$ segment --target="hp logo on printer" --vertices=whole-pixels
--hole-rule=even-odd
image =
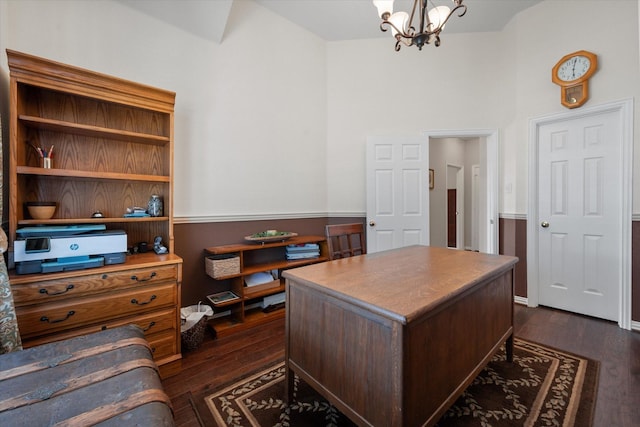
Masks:
[[[69,248],[70,248],[70,250],[74,251],[79,249],[79,245],[76,243],[72,243],[74,244],[71,244]]]

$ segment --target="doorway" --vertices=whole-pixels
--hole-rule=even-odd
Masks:
[[[533,119],[530,124],[529,179],[529,219],[527,223],[528,306],[546,305],[566,310],[617,321],[621,328],[631,329],[631,190],[633,101],[630,100]]]
[[[477,160],[472,164],[466,165],[466,170],[471,171],[469,179],[465,186],[466,194],[467,215],[464,223],[468,234],[473,233],[476,237],[471,239],[470,245],[461,244],[461,248],[487,253],[498,254],[498,130],[472,130],[457,130],[428,131],[424,133],[433,144],[436,139],[443,139],[447,138],[467,140],[474,139],[478,141],[478,153]],[[433,208],[430,217],[433,224],[439,219],[434,217],[437,205],[439,207],[438,214],[442,225],[438,230],[430,229],[431,245],[436,241],[440,242],[438,246],[447,247],[446,233],[446,211],[447,207],[446,182],[446,160],[439,160],[430,158],[430,168],[435,169],[435,188],[430,191],[430,204]],[[441,236],[435,235],[436,230]]]
[[[447,233],[447,247],[457,249],[464,250],[467,237],[465,233],[465,223],[467,218],[465,206],[465,171],[464,167],[457,165],[447,164],[446,186],[447,188],[447,223],[446,227]]]

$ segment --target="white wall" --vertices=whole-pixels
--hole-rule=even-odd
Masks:
[[[500,118],[513,108],[514,100],[508,96],[510,89],[495,77],[504,70],[508,58],[504,56],[504,39],[500,33],[479,33],[472,36],[465,34],[443,34],[441,47],[425,46],[421,52],[414,48],[404,48],[399,52],[395,52],[392,38],[357,41],[333,42],[328,44],[328,135],[327,146],[329,163],[328,180],[329,212],[349,212],[362,213],[365,206],[365,170],[364,157],[367,135],[389,135],[418,136],[427,130],[500,128]]]
[[[84,1],[80,0],[0,0],[0,17],[3,28],[0,33],[0,74],[8,75],[5,49],[8,48],[159,87],[176,92],[175,125],[175,216],[201,220],[213,220],[256,215],[293,216],[326,214],[326,61],[324,41],[249,1],[237,1],[233,3],[224,38],[220,44],[168,24],[117,1],[101,0]],[[183,2],[183,8],[197,7],[199,2]]]
[[[522,12],[500,33],[443,34],[441,47],[426,46],[421,52],[414,48],[403,48],[399,53],[393,50],[394,40],[372,40],[329,43],[328,109],[329,211],[361,211],[364,206],[364,146],[367,135],[417,135],[426,130],[488,128],[500,129],[501,189],[512,188],[508,194],[501,190],[500,213],[527,214],[528,126],[530,118],[566,110],[560,104],[559,87],[551,82],[551,69],[563,55],[583,48],[599,55],[600,69],[591,79],[589,105],[638,96],[640,92],[640,75],[638,65],[638,2],[634,0],[606,1],[606,14],[601,1],[575,0],[548,0]],[[640,185],[634,185],[634,211],[640,210]],[[351,164],[348,172],[332,163],[340,152],[343,156],[339,164]],[[640,112],[636,101],[636,124]],[[640,154],[640,150],[636,150],[636,167]]]
[[[604,14],[602,1],[580,0],[546,0],[516,16],[503,31],[494,33],[443,34],[441,47],[405,48],[395,53],[391,38],[327,43],[250,1],[234,1],[221,44],[172,26],[114,0],[0,0],[0,83],[7,81],[5,47],[176,91],[175,215],[189,221],[268,216],[361,215],[365,210],[365,142],[368,135],[418,135],[427,130],[500,129],[501,213],[527,214],[528,126],[529,119],[564,110],[559,101],[559,88],[551,82],[551,68],[565,54],[584,48],[599,55],[600,69],[591,80],[589,105],[635,97],[638,124],[640,84],[637,0],[607,0]],[[640,212],[640,185],[634,185],[634,212]],[[634,167],[640,166],[640,149],[635,150]],[[184,2],[188,8],[199,2]]]

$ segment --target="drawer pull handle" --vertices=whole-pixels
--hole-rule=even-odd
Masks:
[[[155,321],[151,321],[148,326],[148,327],[143,329],[143,332],[147,332],[148,331],[156,324]]]
[[[75,311],[72,310],[67,313],[68,314],[64,318],[56,320],[51,320],[46,316],[42,316],[40,319],[40,321],[45,322],[52,324],[61,322],[67,320],[67,319],[75,314]]]
[[[152,272],[149,278],[139,279],[136,275],[132,275],[130,280],[134,280],[138,282],[145,282],[150,280],[154,277],[155,277],[157,273],[156,272]]]
[[[157,297],[155,294],[150,297],[149,301],[144,302],[140,302],[136,299],[135,298],[131,300],[132,305],[133,304],[140,305],[144,305],[148,304],[157,298]]]
[[[46,289],[45,288],[41,288],[38,293],[45,294],[50,296],[54,296],[63,294],[73,289],[74,287],[74,285],[70,284],[68,284],[65,290],[51,293]]]

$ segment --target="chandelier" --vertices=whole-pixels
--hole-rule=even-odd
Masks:
[[[463,0],[452,0],[454,5],[453,9],[443,5],[435,6],[431,0],[414,0],[413,8],[410,15],[403,11],[393,13],[393,6],[394,0],[373,0],[373,4],[377,7],[379,15],[382,20],[379,28],[385,33],[389,28],[396,40],[395,50],[399,51],[402,44],[409,46],[416,45],[420,51],[425,43],[429,45],[432,41],[437,48],[440,44],[440,33],[451,16],[459,9],[458,17],[462,17],[466,12],[467,6],[462,4]],[[418,21],[418,25],[414,26],[414,16]],[[428,2],[432,7],[428,11]]]

